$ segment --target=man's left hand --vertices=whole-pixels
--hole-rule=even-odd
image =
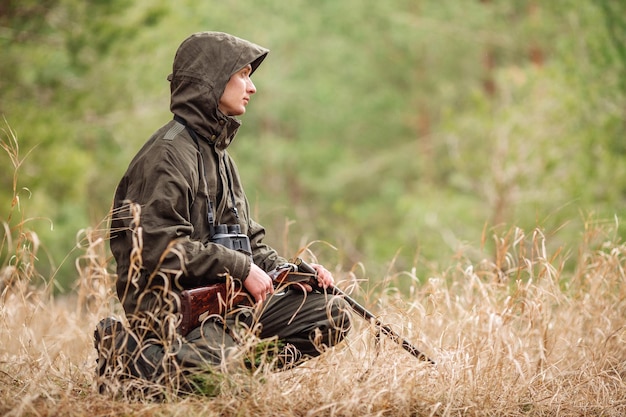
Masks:
[[[321,265],[317,264],[310,264],[317,272],[317,276],[318,284],[321,288],[326,289],[334,286],[334,279],[331,273],[326,268]]]
[[[332,275],[326,268],[321,265],[317,264],[309,264],[317,271],[317,283],[319,288],[326,289],[334,286],[334,279]],[[309,284],[305,282],[298,282],[294,284],[296,288],[297,286],[304,291],[309,292],[313,292],[313,287]]]

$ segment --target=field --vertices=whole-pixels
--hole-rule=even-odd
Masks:
[[[402,0],[398,1],[263,1],[203,2],[185,0],[25,1],[0,2],[0,374],[0,416],[626,416],[626,232],[623,213],[626,192],[626,1],[597,0],[507,1]],[[158,127],[171,120],[167,79],[177,48],[193,31],[224,30],[272,50],[254,77],[256,92],[230,151],[237,162],[255,220],[268,228],[267,242],[288,258],[306,247],[305,260],[317,259],[334,273],[338,286],[436,362],[433,366],[415,358],[359,317],[347,341],[295,369],[275,373],[267,363],[253,370],[218,375],[204,395],[139,397],[130,389],[109,396],[98,393],[93,333],[96,323],[110,315],[123,317],[113,290],[115,268],[108,251],[106,218],[115,188],[134,154]]]
[[[586,227],[578,243],[548,254],[546,238],[538,228],[527,233],[515,227],[502,236],[494,236],[493,259],[472,263],[461,253],[444,272],[421,281],[411,271],[387,278],[376,291],[365,293],[354,272],[335,271],[340,285],[436,362],[435,366],[416,359],[387,338],[377,339],[375,331],[362,320],[355,319],[356,326],[345,343],[291,371],[275,372],[264,366],[252,372],[224,376],[216,396],[133,400],[121,393],[115,398],[97,393],[94,380],[95,354],[92,342],[93,328],[100,318],[120,312],[111,289],[112,278],[103,240],[96,231],[83,231],[78,284],[71,295],[54,296],[50,285],[39,285],[34,264],[39,243],[36,236],[24,230],[3,242],[15,251],[13,261],[3,267],[0,332],[0,414],[8,416],[111,416],[115,415],[296,416],[616,416],[626,414],[626,278],[624,270],[626,246],[616,241],[606,224]],[[409,290],[401,293],[393,288],[400,283]]]

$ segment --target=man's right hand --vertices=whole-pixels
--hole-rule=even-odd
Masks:
[[[269,275],[258,266],[252,262],[249,274],[243,282],[244,287],[254,299],[256,303],[261,303],[267,298],[268,294],[274,294],[274,289],[273,282]]]

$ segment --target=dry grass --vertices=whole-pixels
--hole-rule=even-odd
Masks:
[[[83,255],[76,267],[80,274],[72,296],[54,297],[36,274],[37,236],[27,230],[27,221],[8,218],[3,224],[4,235],[0,244],[0,416],[105,416],[110,415],[171,416],[475,416],[496,415],[519,416],[617,416],[626,414],[626,279],[625,274],[626,246],[607,233],[608,226],[588,226],[574,250],[579,250],[570,262],[563,252],[548,253],[546,240],[540,229],[527,233],[515,228],[502,236],[495,236],[494,260],[472,261],[461,257],[447,270],[421,284],[411,271],[392,278],[412,282],[408,295],[388,289],[380,295],[359,294],[355,285],[353,295],[377,302],[369,305],[381,318],[436,361],[435,367],[417,360],[387,339],[378,340],[372,329],[360,320],[345,343],[293,370],[277,373],[261,368],[253,373],[236,373],[224,378],[220,395],[211,398],[196,396],[160,401],[129,401],[98,394],[94,382],[95,357],[92,339],[94,326],[100,318],[121,312],[112,292],[113,278],[101,230],[84,230],[79,237]],[[354,276],[344,274],[344,284],[354,283]],[[21,212],[16,202],[12,214]]]
[[[436,360],[436,367],[418,361],[387,339],[377,340],[372,330],[360,322],[347,343],[294,370],[275,374],[265,370],[252,374],[235,374],[225,381],[221,395],[213,398],[191,397],[163,402],[126,402],[97,394],[94,385],[95,352],[92,347],[92,331],[99,318],[119,311],[110,289],[111,277],[107,272],[102,239],[85,240],[88,244],[81,268],[82,274],[74,297],[54,298],[44,289],[32,287],[23,277],[3,289],[0,329],[0,413],[8,415],[288,415],[368,416],[381,415],[416,416],[495,415],[622,415],[626,410],[626,387],[623,376],[626,369],[626,285],[624,271],[626,247],[607,240],[593,250],[585,243],[574,272],[562,272],[562,259],[545,254],[543,237],[538,231],[528,236],[516,229],[509,237],[502,267],[486,261],[476,264],[463,261],[441,278],[432,278],[422,285],[409,272],[404,276],[416,283],[410,296],[389,292],[380,298],[380,317]],[[12,268],[3,267],[5,282]],[[587,231],[587,237],[598,231]]]

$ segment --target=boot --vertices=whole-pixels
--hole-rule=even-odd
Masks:
[[[102,395],[106,390],[107,382],[113,375],[113,370],[116,365],[116,359],[119,354],[118,349],[119,347],[117,341],[125,338],[126,331],[121,321],[113,317],[107,317],[98,323],[94,332],[94,346],[98,354],[96,369],[96,379],[98,382],[98,390]]]

